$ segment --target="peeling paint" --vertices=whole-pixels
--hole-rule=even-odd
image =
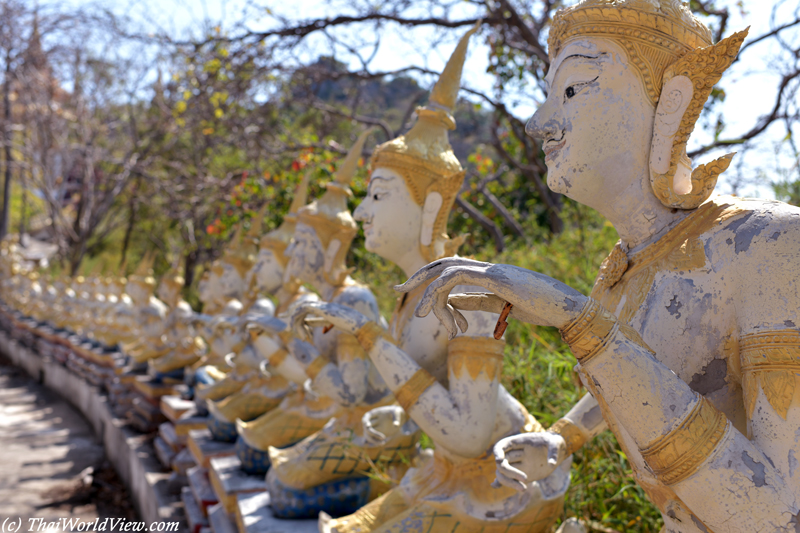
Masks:
[[[741,457],[747,468],[750,469],[753,474],[753,482],[756,487],[762,487],[766,485],[766,470],[764,465],[756,461],[745,451],[743,451]]]

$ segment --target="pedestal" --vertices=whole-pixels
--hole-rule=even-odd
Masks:
[[[237,507],[237,495],[258,492],[266,491],[265,475],[249,475],[242,470],[240,460],[235,456],[231,456],[214,458],[210,460],[209,477],[212,488],[228,514],[234,515]]]
[[[209,468],[211,458],[230,456],[235,455],[235,444],[222,442],[214,441],[208,429],[189,430],[187,446],[198,465]]]
[[[208,516],[208,513],[211,506],[215,505],[219,502],[209,482],[208,475],[208,469],[198,466],[190,468],[187,472],[187,476],[192,494],[201,511],[204,516]]]
[[[218,504],[209,509],[209,521],[213,533],[238,533],[235,523],[229,518],[221,504]]]
[[[181,491],[181,499],[184,506],[184,510],[189,530],[189,533],[200,533],[201,529],[209,527],[209,523],[206,517],[195,499],[190,487],[183,487]]]
[[[174,424],[187,412],[195,408],[194,402],[189,400],[185,400],[178,396],[172,395],[161,396],[160,403],[160,407],[163,414]]]
[[[236,522],[240,533],[318,533],[318,521],[314,519],[286,520],[274,517],[269,506],[269,495],[266,491],[258,493],[242,494],[237,495]]]

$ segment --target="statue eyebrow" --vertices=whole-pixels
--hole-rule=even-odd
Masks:
[[[563,59],[558,65],[558,69],[568,60],[574,58],[578,58],[594,60],[599,59],[601,56],[606,55],[604,52],[594,56],[582,54],[572,54]],[[549,92],[551,84],[545,80],[546,88]]]

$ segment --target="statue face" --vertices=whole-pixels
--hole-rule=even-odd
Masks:
[[[387,259],[396,261],[411,250],[417,250],[419,246],[422,217],[422,208],[413,199],[404,179],[396,172],[387,168],[377,168],[372,173],[367,194],[354,213],[354,218],[362,223],[365,236],[365,248]]]
[[[214,270],[208,270],[204,272],[198,285],[198,291],[200,299],[204,304],[209,304],[221,298],[221,293],[222,291],[219,277]]]
[[[270,294],[276,292],[283,283],[284,269],[280,262],[276,258],[272,249],[264,248],[259,251],[255,265],[251,271],[255,279],[257,289]]]
[[[599,210],[610,205],[627,187],[643,185],[631,180],[643,181],[647,172],[655,111],[646,94],[639,78],[621,47],[603,38],[583,38],[568,43],[555,59],[546,78],[549,88],[548,98],[530,120],[526,128],[528,135],[542,140],[548,171],[548,186],[553,190]]]
[[[179,291],[177,285],[162,282],[159,286],[157,294],[160,299],[165,302],[169,305],[173,305],[177,300],[179,295]]]
[[[227,263],[222,263],[223,271],[219,280],[222,293],[226,298],[239,298],[244,292],[245,287],[243,278],[239,272],[234,266]]]
[[[324,255],[325,250],[315,230],[306,224],[299,222],[296,226],[294,237],[286,251],[289,261],[284,274],[284,280],[288,282],[293,277],[312,284],[320,278],[325,266]]]

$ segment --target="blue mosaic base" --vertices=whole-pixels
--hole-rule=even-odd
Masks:
[[[214,440],[222,442],[235,442],[238,436],[235,423],[230,423],[219,421],[213,416],[209,416],[207,419],[207,426],[211,433]]]
[[[235,448],[236,454],[240,461],[242,470],[247,473],[261,475],[266,474],[270,466],[269,455],[267,451],[262,451],[249,446],[241,437],[238,437]]]
[[[195,383],[200,384],[209,385],[213,385],[216,381],[210,376],[209,376],[205,367],[201,367],[196,371],[194,375]]]
[[[351,514],[368,503],[370,492],[370,479],[366,477],[361,477],[334,481],[304,490],[291,489],[280,484],[274,480],[269,484],[270,504],[274,515],[279,518],[295,519],[306,518],[317,518],[321,510],[334,517],[339,517]]]
[[[155,372],[154,380],[159,383],[166,379],[174,381],[175,380],[182,381],[184,378],[184,368],[179,369],[167,372]]]

